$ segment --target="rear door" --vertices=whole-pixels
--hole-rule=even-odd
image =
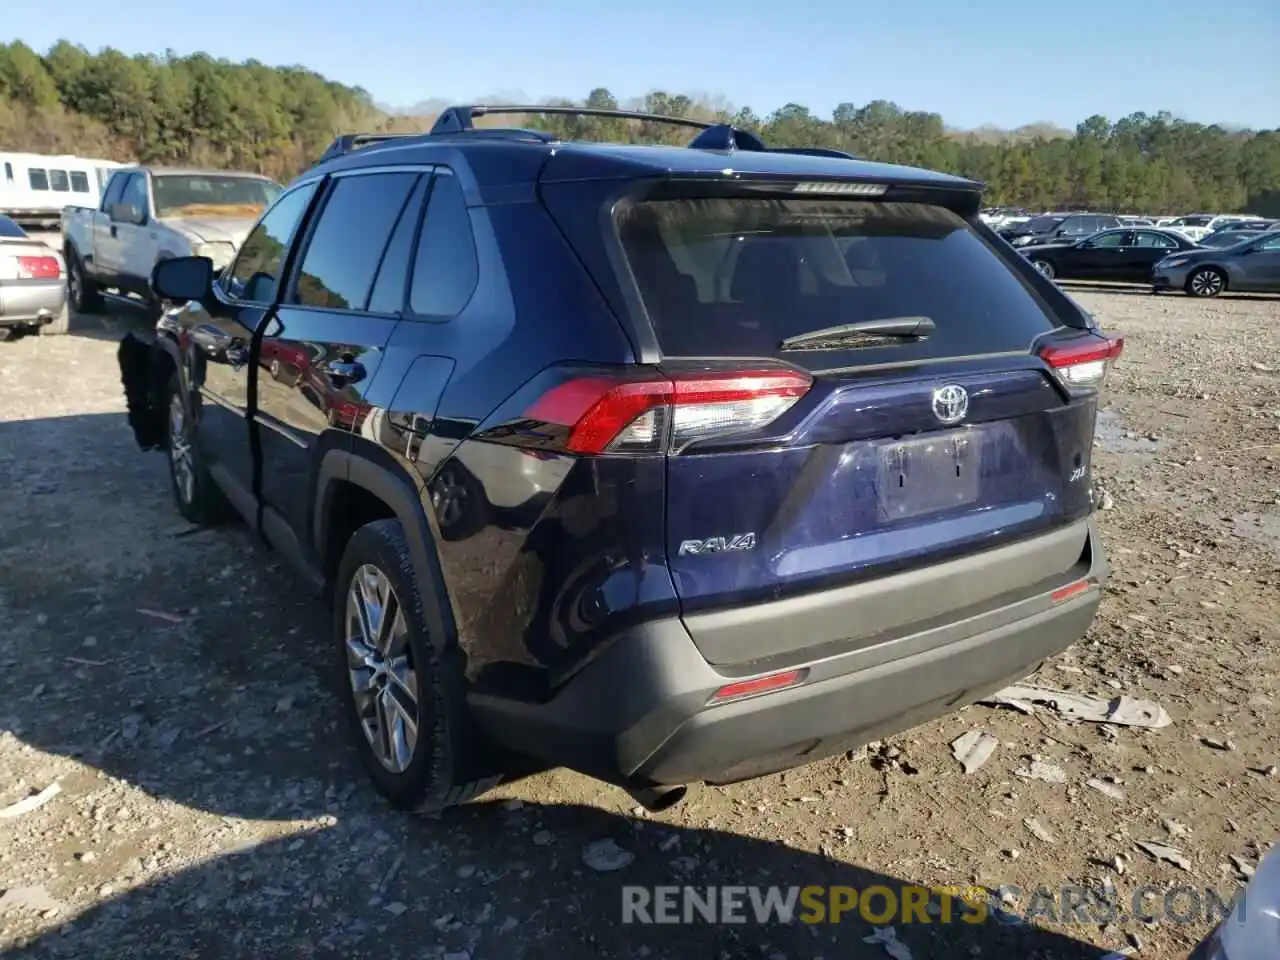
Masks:
[[[1135,232],[1133,245],[1130,251],[1130,259],[1126,266],[1126,274],[1122,279],[1134,282],[1146,282],[1151,280],[1152,269],[1155,263],[1179,250],[1178,244],[1168,236],[1157,232],[1140,230]]]
[[[1083,332],[1063,325],[1033,287],[959,215],[939,205],[836,199],[654,199],[625,208],[619,224],[624,249],[672,377],[742,371],[750,380],[777,374],[777,391],[739,399],[730,389],[723,404],[691,410],[685,423],[676,407],[673,454],[668,459],[667,544],[678,591],[687,610],[764,598],[895,571],[1070,525],[1089,513],[1089,461],[1095,411],[1094,396],[1074,396],[1036,354],[1043,341]],[[830,328],[879,320],[932,325],[926,336],[915,339],[856,334],[797,340]],[[1061,572],[1027,569],[1028,583]],[[813,385],[791,389],[796,374]],[[1079,552],[1062,560],[1063,571],[1079,559]]]
[[[332,176],[307,236],[303,238],[297,272],[275,315],[265,329],[260,350],[255,417],[260,427],[263,502],[282,515],[301,544],[309,541],[308,519],[320,453],[332,446],[350,447],[352,431],[359,430],[370,409],[364,397],[384,357],[384,348],[400,316],[407,287],[408,263],[430,177],[429,171],[399,169],[394,171],[364,170]]]

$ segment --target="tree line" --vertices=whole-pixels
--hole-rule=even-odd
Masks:
[[[1280,217],[1280,130],[1236,130],[1180,120],[1165,112],[1137,113],[1113,122],[1102,116],[1089,117],[1072,132],[1036,127],[1003,135],[949,130],[938,113],[905,110],[890,101],[839,104],[828,119],[792,102],[762,117],[751,110],[657,91],[623,104],[601,87],[577,104],[728,122],[758,133],[769,145],[830,147],[870,159],[940,169],[979,179],[988,184],[988,203],[1032,209],[1088,208],[1121,212],[1168,213],[1245,211]],[[109,48],[96,53],[62,40],[42,55],[19,41],[0,46],[0,146],[7,150],[68,153],[156,164],[176,163],[255,170],[285,181],[314,162],[338,132],[410,132],[428,129],[433,116],[397,116],[379,108],[365,90],[338,84],[299,66],[273,67],[254,61],[235,63],[201,54],[129,56]],[[666,125],[604,118],[533,115],[487,119],[487,124],[520,124],[571,138],[668,143],[687,143],[691,131]]]

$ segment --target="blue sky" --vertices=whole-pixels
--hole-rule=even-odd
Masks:
[[[126,52],[203,51],[229,59],[302,64],[336,80],[365,87],[379,102],[405,106],[431,97],[480,102],[496,94],[581,97],[600,84],[622,99],[655,89],[716,95],[764,114],[789,101],[802,103],[825,115],[840,101],[894,100],[906,108],[937,111],[949,125],[967,127],[990,123],[1008,127],[1045,120],[1069,126],[1096,112],[1114,119],[1131,112],[1165,109],[1190,120],[1280,128],[1280,0],[1050,0],[896,0],[890,3],[861,0],[651,0],[615,3],[581,0],[375,0],[359,4],[350,0],[129,0],[119,7],[96,0],[59,0],[55,17],[47,5],[7,2],[4,32],[42,50],[62,36],[93,49],[111,45]]]

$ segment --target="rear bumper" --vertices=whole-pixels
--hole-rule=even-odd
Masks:
[[[57,317],[65,304],[66,290],[64,281],[37,283],[29,281],[0,282],[0,326],[47,323]]]
[[[476,720],[500,744],[610,781],[635,785],[733,782],[807,763],[908,728],[967,705],[1021,677],[1083,636],[1095,616],[1107,570],[1090,523],[1088,562],[1071,571],[1065,582],[1088,579],[1089,587],[1055,604],[1051,595],[1056,586],[976,615],[957,617],[912,634],[850,649],[832,643],[810,648],[802,659],[793,654],[727,673],[705,660],[680,619],[651,622],[622,634],[547,702],[534,704],[472,694],[471,703]],[[735,681],[791,668],[808,671],[803,684],[711,707],[707,702],[718,689]],[[843,606],[838,612],[811,601],[811,612],[786,626],[789,633],[813,636],[810,627],[825,627],[835,612],[854,619],[859,615],[846,596],[834,590],[831,603]]]

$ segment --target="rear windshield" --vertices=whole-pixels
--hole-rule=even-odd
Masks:
[[[620,213],[619,227],[623,245],[664,353],[671,356],[775,356],[782,340],[838,325],[902,317],[929,317],[937,330],[924,341],[877,341],[875,346],[824,352],[812,363],[829,366],[945,356],[963,356],[1027,348],[1032,339],[1058,324],[1006,263],[960,217],[945,208],[923,204],[846,200],[734,199],[661,199],[632,205]]]

